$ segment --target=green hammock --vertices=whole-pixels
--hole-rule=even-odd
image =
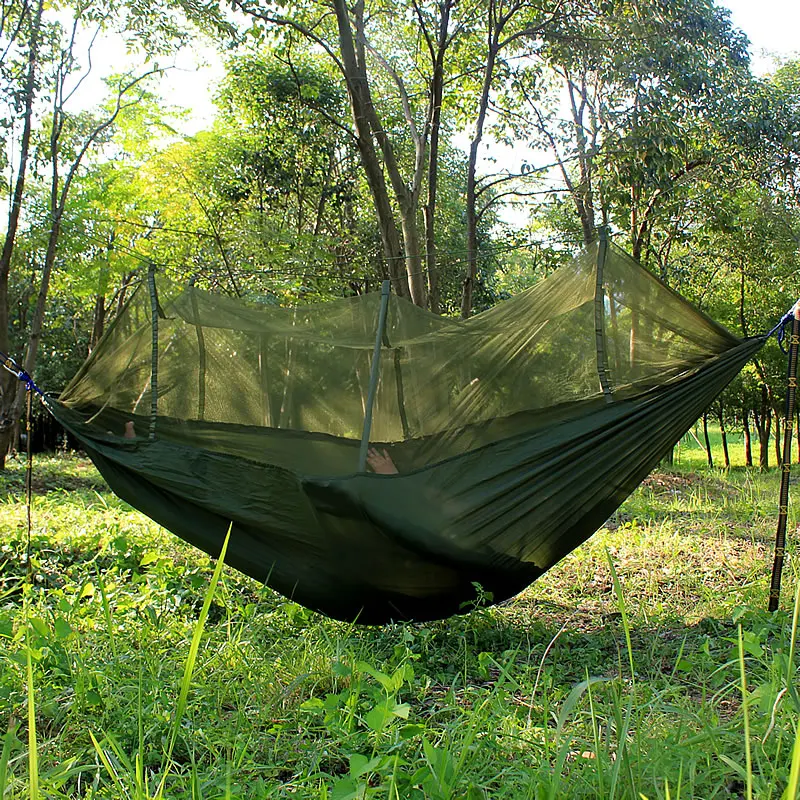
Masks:
[[[241,301],[188,288],[141,286],[51,411],[78,438],[114,492],[188,542],[216,556],[232,523],[227,563],[298,602],[333,617],[363,623],[441,618],[467,609],[488,592],[496,603],[515,595],[591,535],[646,476],[763,343],[766,337],[740,340],[686,302],[617,248],[602,242],[531,289],[465,322],[438,317],[395,296],[367,295],[291,309]],[[390,456],[398,474],[376,474],[364,468],[362,442]],[[136,438],[123,437],[128,421],[134,422]]]

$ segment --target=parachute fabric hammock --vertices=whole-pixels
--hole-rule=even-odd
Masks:
[[[154,279],[139,288],[58,401],[47,401],[53,414],[76,436],[116,494],[177,535],[216,557],[232,523],[227,563],[300,603],[335,618],[369,624],[442,618],[468,609],[482,592],[497,602],[513,596],[588,538],[630,494],[767,338],[738,339],[664,285],[624,253],[603,239],[566,267],[526,291],[464,322],[433,315],[395,296],[370,294],[297,308],[280,308],[162,284],[159,305]],[[375,474],[364,469],[361,439],[390,456],[399,474]],[[123,438],[126,422],[133,420],[137,437]]]

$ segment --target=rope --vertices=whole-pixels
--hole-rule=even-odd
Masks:
[[[785,558],[791,460],[792,433],[797,387],[798,350],[800,349],[800,300],[781,321],[780,326],[779,342],[783,351],[782,341],[786,336],[787,323],[791,323],[791,330],[789,338],[786,397],[781,481],[779,496],[779,512],[775,544],[774,558],[771,578],[768,611],[775,612],[779,606],[782,573]]]

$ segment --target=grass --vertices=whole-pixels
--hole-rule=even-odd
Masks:
[[[743,470],[654,473],[598,534],[512,602],[439,623],[357,629],[313,614],[189,548],[111,495],[85,460],[65,457],[36,460],[31,582],[27,581],[23,464],[15,461],[0,479],[0,724],[0,798],[12,798],[375,798],[618,798],[796,798],[800,781],[798,666],[795,546],[790,548],[782,612],[766,613],[779,474]]]

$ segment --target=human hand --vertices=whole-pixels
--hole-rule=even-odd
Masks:
[[[376,474],[398,474],[398,471],[392,459],[385,449],[381,452],[374,448],[369,448],[367,454],[367,463]]]

